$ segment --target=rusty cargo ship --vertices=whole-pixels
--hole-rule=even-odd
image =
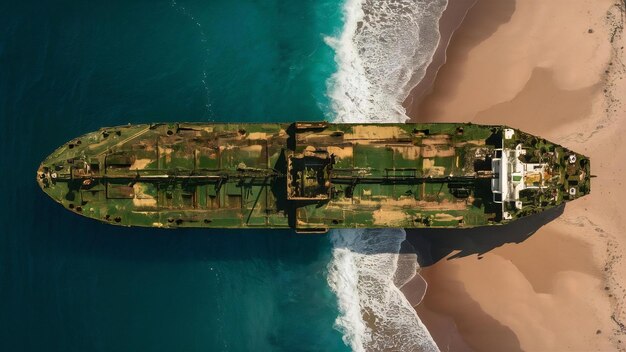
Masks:
[[[44,160],[37,172],[37,182],[45,193],[71,212],[114,225],[172,228],[292,228],[299,232],[323,232],[335,228],[414,228],[437,227],[460,228],[503,224],[559,205],[590,193],[590,163],[587,157],[540,138],[509,127],[468,124],[350,124],[319,122],[289,123],[167,123],[132,125],[104,128],[68,141]]]

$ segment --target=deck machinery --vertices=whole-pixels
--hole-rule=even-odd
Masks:
[[[544,139],[504,126],[441,123],[431,124],[338,124],[323,122],[298,122],[294,123],[167,123],[132,125],[104,128],[77,138],[63,145],[43,161],[37,172],[37,182],[46,194],[72,212],[115,225],[178,228],[292,228],[299,232],[323,232],[333,228],[380,228],[469,227],[503,224],[559,205],[590,193],[590,163],[588,158]]]

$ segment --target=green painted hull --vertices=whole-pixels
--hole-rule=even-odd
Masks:
[[[175,228],[293,228],[300,232],[323,232],[333,228],[412,228],[437,227],[458,228],[501,224],[554,207],[590,192],[590,164],[588,158],[540,138],[503,126],[487,126],[471,124],[332,124],[324,122],[302,122],[298,123],[230,124],[182,123],[122,126],[107,128],[81,136],[61,146],[42,163],[37,172],[37,182],[48,195],[72,212],[115,225]]]

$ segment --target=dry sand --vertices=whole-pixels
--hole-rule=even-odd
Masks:
[[[563,214],[520,243],[504,244],[486,253],[441,260],[421,271],[429,286],[424,301],[415,308],[442,350],[513,351],[557,351],[568,350],[591,351],[626,350],[626,306],[626,261],[621,257],[626,249],[626,199],[624,166],[626,162],[626,110],[620,99],[626,97],[626,72],[622,58],[624,42],[622,31],[624,21],[623,2],[604,0],[478,0],[452,38],[447,51],[447,61],[438,72],[433,85],[422,85],[405,104],[413,121],[465,122],[506,124],[549,139],[591,157],[592,173],[598,176],[592,183],[592,194],[567,205]],[[471,238],[464,249],[472,254]],[[434,66],[439,67],[443,59],[440,55]],[[453,29],[456,24],[441,24]]]

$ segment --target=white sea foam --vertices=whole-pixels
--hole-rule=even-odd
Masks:
[[[346,0],[344,7],[344,28],[339,37],[328,37],[325,42],[334,49],[337,71],[327,82],[327,90],[331,103],[332,110],[329,114],[331,119],[340,122],[403,122],[407,119],[402,103],[407,97],[413,87],[423,78],[426,69],[432,58],[439,41],[438,21],[447,4],[447,0]]]
[[[338,122],[378,122],[382,123],[405,122],[407,118],[402,104],[413,87],[421,80],[439,42],[438,21],[447,4],[447,0],[346,0],[344,7],[344,28],[340,36],[335,38],[326,38],[326,42],[334,49],[337,71],[327,82],[327,92],[332,108],[328,118]],[[377,229],[332,230],[330,236],[333,246],[333,257],[329,266],[328,283],[337,296],[340,315],[336,321],[336,327],[344,334],[344,340],[354,351],[387,350],[414,351],[438,351],[436,344],[410,304],[394,283],[400,247],[406,236],[404,230]]]
[[[340,314],[336,321],[336,328],[344,334],[344,341],[355,351],[380,351],[384,350],[405,351],[438,351],[436,344],[410,304],[393,282],[397,267],[400,246],[405,237],[404,229],[347,229],[331,231],[330,237],[333,245],[333,257],[329,266],[328,282],[332,290],[337,294]]]

